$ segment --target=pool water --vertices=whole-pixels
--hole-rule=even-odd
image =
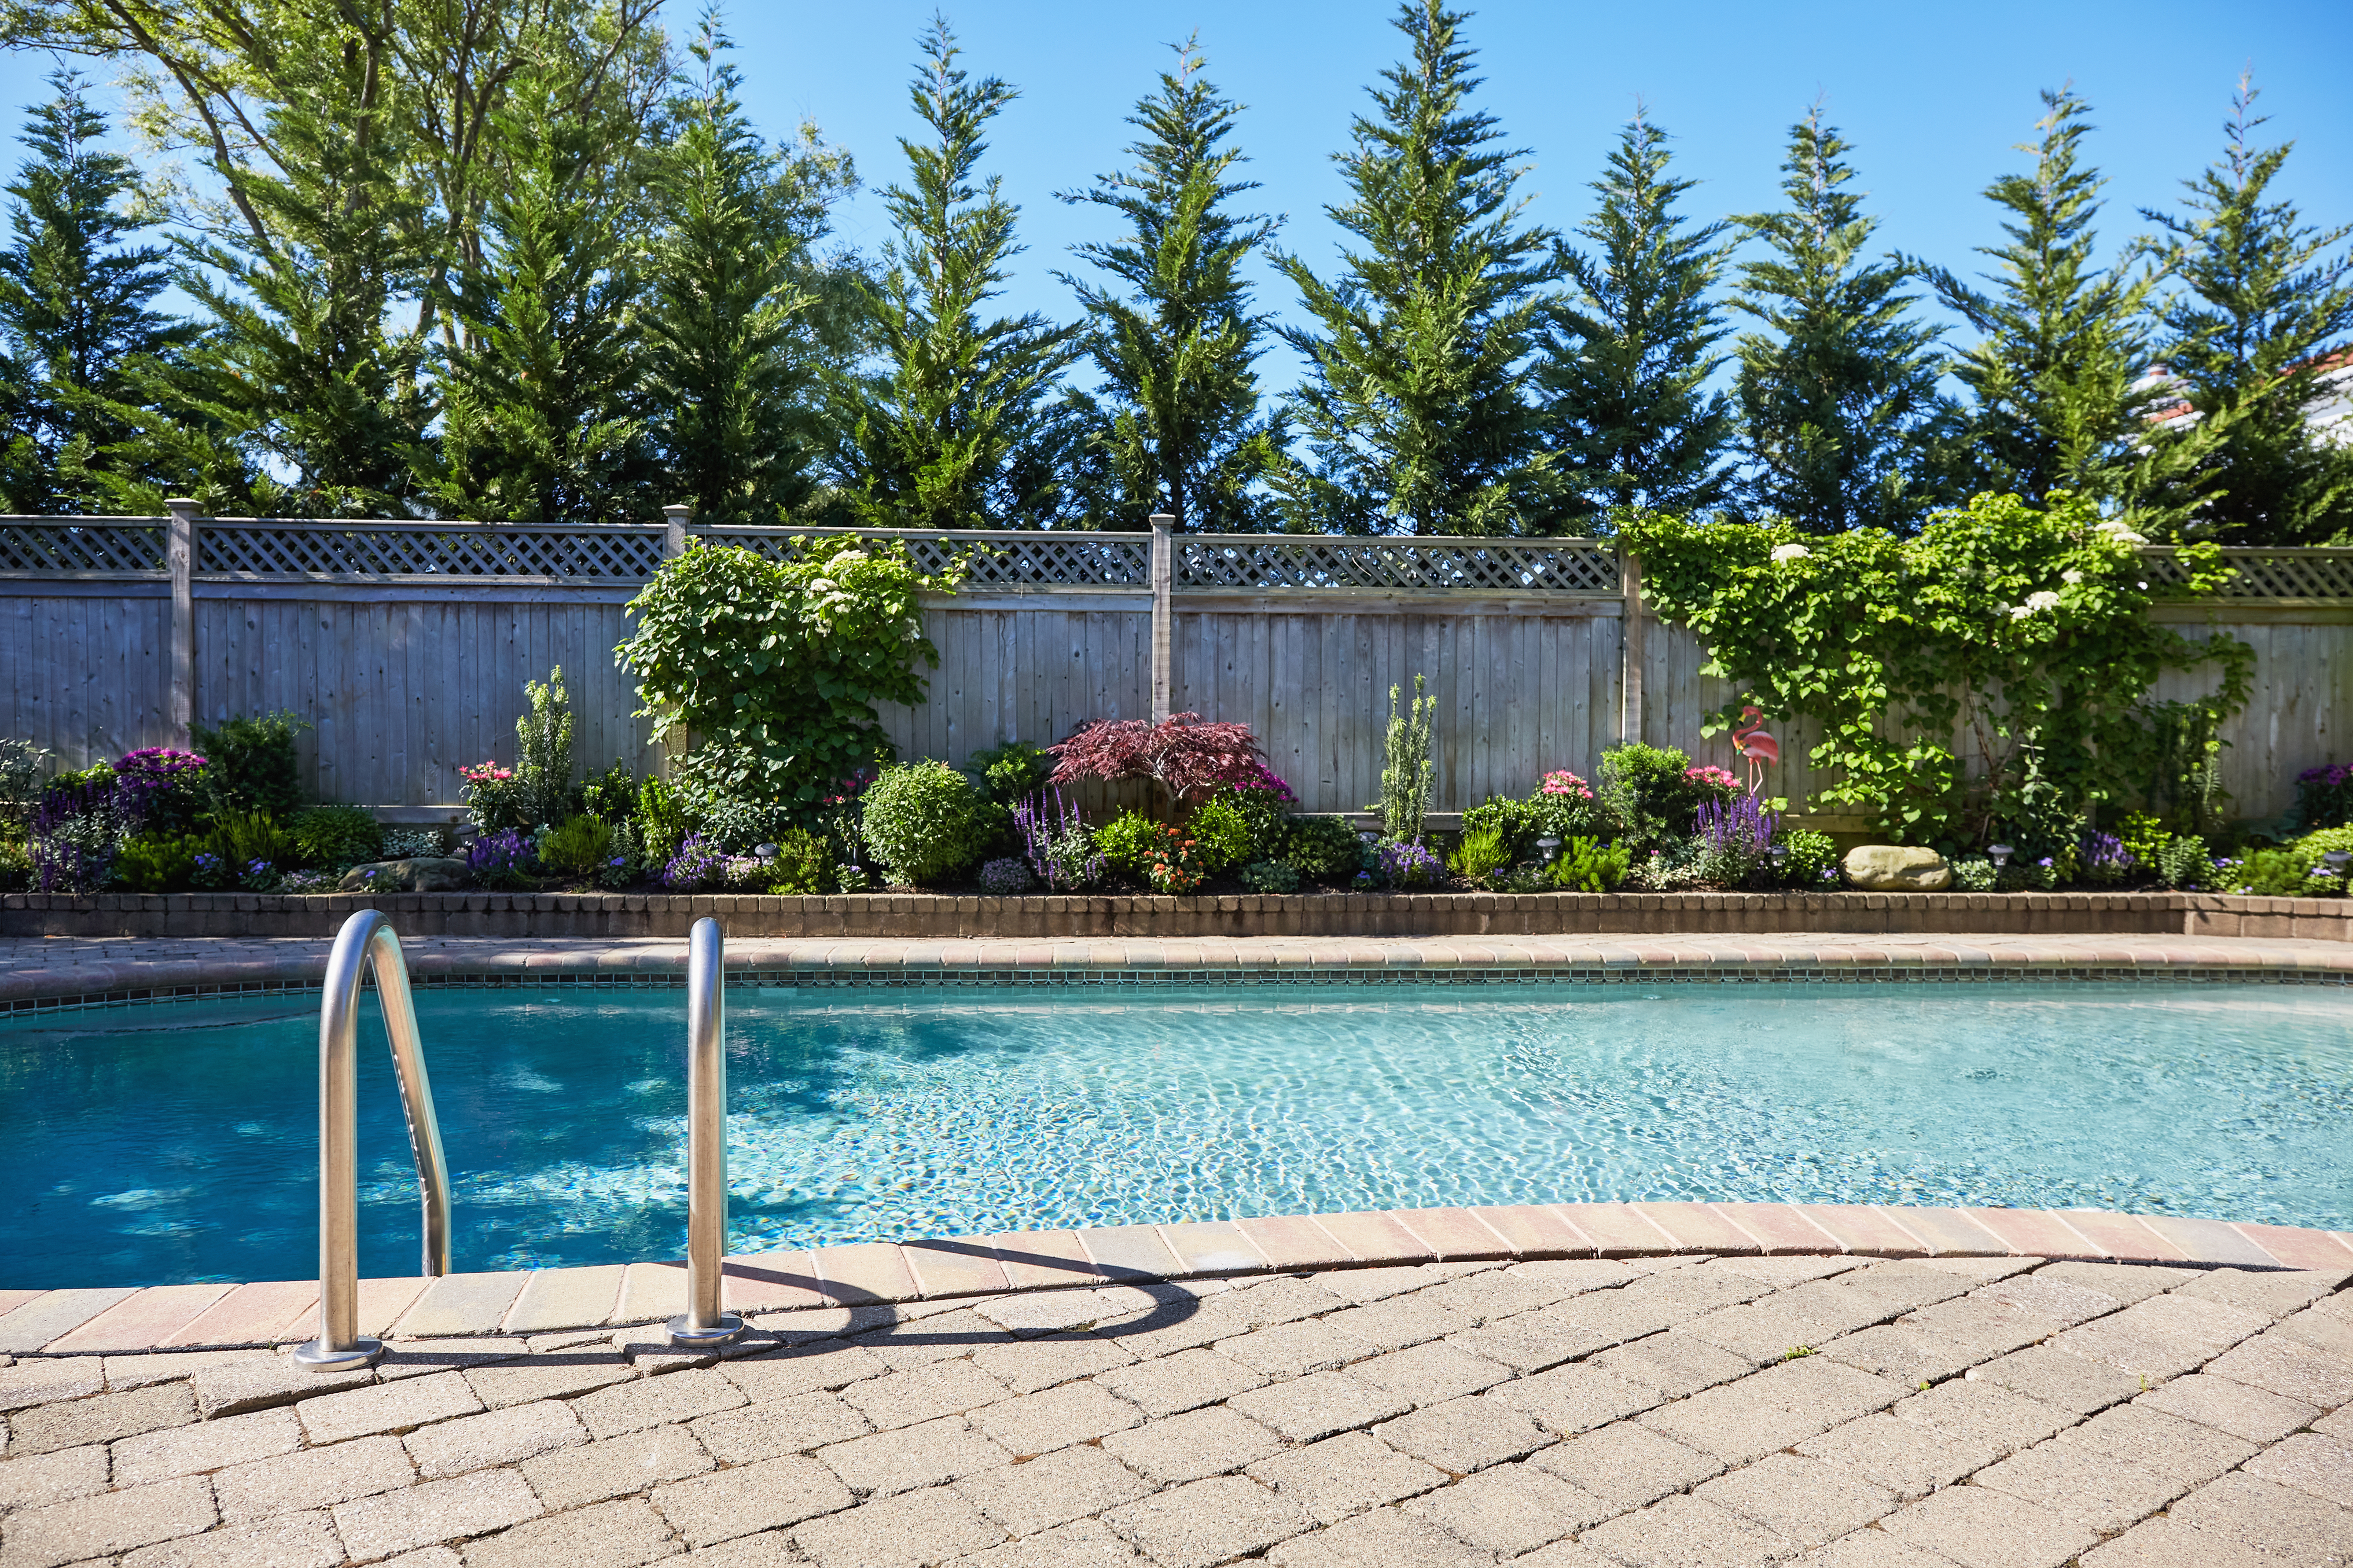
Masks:
[[[731,1250],[746,1251],[856,1239],[1428,1205],[1677,1197],[2111,1208],[2330,1226],[2353,1225],[2353,1011],[2339,989],[1982,984],[1944,987],[1518,985],[1350,991],[1197,987],[1157,992],[729,992]],[[0,1288],[303,1278],[316,1271],[316,999],[285,998],[56,1015],[0,1024]],[[679,1256],[684,1237],[683,992],[445,991],[416,997],[454,1183],[454,1267],[465,1271]],[[361,1167],[364,1273],[416,1271],[417,1186],[372,993],[362,1029]]]

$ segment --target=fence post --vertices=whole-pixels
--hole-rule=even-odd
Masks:
[[[1621,554],[1621,589],[1624,598],[1621,642],[1621,742],[1631,744],[1641,742],[1643,729],[1643,674],[1645,656],[1645,625],[1641,587],[1641,572],[1639,558],[1630,552]]]
[[[693,510],[691,504],[672,504],[662,508],[666,527],[663,552],[665,559],[674,559],[683,555]]]
[[[171,605],[169,613],[169,744],[181,749],[191,747],[194,707],[194,634],[192,579],[195,556],[197,500],[188,498],[166,498],[167,515],[165,561],[171,586]]]
[[[1155,722],[1166,721],[1172,713],[1172,639],[1173,530],[1176,521],[1174,514],[1154,513],[1149,518],[1152,532],[1150,575],[1153,596],[1151,656],[1152,665],[1152,718]]]

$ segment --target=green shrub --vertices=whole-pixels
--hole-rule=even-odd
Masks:
[[[1996,889],[2000,875],[1990,861],[1982,858],[1957,860],[1952,863],[1952,885],[1956,890],[1968,892],[1989,892]]]
[[[1252,860],[1261,849],[1259,830],[1230,799],[1215,795],[1194,810],[1187,825],[1187,831],[1195,841],[1194,860],[1208,874]]]
[[[638,791],[637,812],[645,859],[657,867],[667,862],[698,825],[685,795],[668,781],[658,776],[647,778]]]
[[[1834,841],[1828,835],[1803,829],[1789,829],[1778,836],[1780,843],[1787,844],[1789,853],[1780,868],[1784,879],[1791,886],[1805,888],[1825,886],[1832,879],[1825,875],[1838,866],[1840,858]]]
[[[552,668],[547,683],[526,681],[524,688],[530,709],[516,721],[517,759],[514,773],[527,828],[554,824],[565,816],[571,800],[573,718],[560,666]]]
[[[2263,897],[2289,897],[2308,896],[2309,863],[2292,850],[2268,849],[2251,854],[2233,873],[2228,873],[2230,891]]]
[[[1054,769],[1055,761],[1040,749],[1017,739],[998,747],[974,752],[967,761],[965,771],[976,781],[991,801],[1009,807],[1040,790]]]
[[[191,885],[195,868],[195,857],[205,845],[203,837],[192,834],[158,834],[135,837],[125,844],[115,862],[115,873],[129,889],[139,893],[161,893],[184,889]]]
[[[192,749],[206,758],[206,786],[216,816],[225,812],[258,812],[274,818],[290,815],[298,806],[301,794],[296,738],[299,731],[311,727],[309,721],[289,711],[228,719],[216,728],[192,725]]]
[[[591,879],[611,857],[614,827],[596,816],[582,813],[569,817],[539,845],[540,859],[560,875],[573,879]]]
[[[580,792],[583,809],[610,823],[618,824],[631,819],[637,815],[639,785],[633,772],[626,763],[617,762],[605,772],[585,782]]]
[[[382,826],[363,807],[330,805],[300,811],[292,819],[291,831],[303,864],[342,870],[357,864],[379,859],[385,840]]]
[[[765,877],[767,892],[781,895],[812,895],[826,892],[834,861],[825,837],[802,829],[787,829],[776,839],[777,852]]]
[[[1162,848],[1166,837],[1164,825],[1133,809],[1124,811],[1110,822],[1093,830],[1093,847],[1113,870],[1140,880],[1148,880],[1154,855]]]
[[[1302,874],[1327,879],[1352,878],[1363,866],[1363,845],[1356,830],[1344,819],[1333,817],[1295,817],[1290,820],[1280,858],[1295,867]]]
[[[1605,844],[1594,837],[1579,836],[1566,842],[1552,865],[1552,881],[1560,889],[1598,893],[1613,891],[1626,879],[1630,865],[1630,851],[1621,844]]]
[[[1486,832],[1497,833],[1509,860],[1517,861],[1534,855],[1535,840],[1546,831],[1546,811],[1540,801],[1493,796],[1462,814],[1461,833],[1466,841],[1474,835]]]
[[[861,798],[860,833],[878,863],[897,883],[918,886],[937,882],[974,862],[981,847],[983,797],[966,776],[940,761],[929,759],[884,768]]]
[[[1289,894],[1297,891],[1300,880],[1298,870],[1284,861],[1274,860],[1259,860],[1243,867],[1239,878],[1250,892],[1263,894]]]
[[[1487,827],[1472,830],[1466,826],[1456,848],[1447,860],[1450,868],[1476,887],[1486,888],[1495,874],[1510,867],[1514,861],[1500,827]]]
[[[229,811],[216,815],[211,831],[205,836],[200,851],[219,857],[233,877],[243,878],[258,861],[280,871],[297,865],[301,853],[293,837],[267,813]]]
[[[2168,840],[2160,847],[2157,862],[2159,875],[2169,889],[2201,888],[2213,879],[2211,858],[2203,837],[2196,836],[2181,836]]]
[[[1602,813],[1614,834],[1635,848],[1645,848],[1690,834],[1699,801],[1715,793],[1690,776],[1691,760],[1682,750],[1630,744],[1605,750],[1600,763],[1598,795]]]

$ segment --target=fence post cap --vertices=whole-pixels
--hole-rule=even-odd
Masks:
[[[663,506],[661,510],[666,520],[675,522],[683,523],[691,520],[695,510],[691,503],[674,503]]]
[[[1177,520],[1173,513],[1155,512],[1149,515],[1148,521],[1151,528],[1156,531],[1172,531]]]
[[[196,510],[202,503],[195,498],[182,497],[170,497],[164,499],[164,503],[167,510],[174,512]]]

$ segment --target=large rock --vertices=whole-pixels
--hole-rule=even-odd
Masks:
[[[357,865],[345,874],[339,885],[340,891],[368,891],[433,892],[457,890],[467,887],[471,876],[464,859],[440,857],[418,857]]]
[[[1924,847],[1875,845],[1859,847],[1849,851],[1841,863],[1849,884],[1866,890],[1924,892],[1944,890],[1951,885],[1951,871],[1948,863],[1936,852]]]

